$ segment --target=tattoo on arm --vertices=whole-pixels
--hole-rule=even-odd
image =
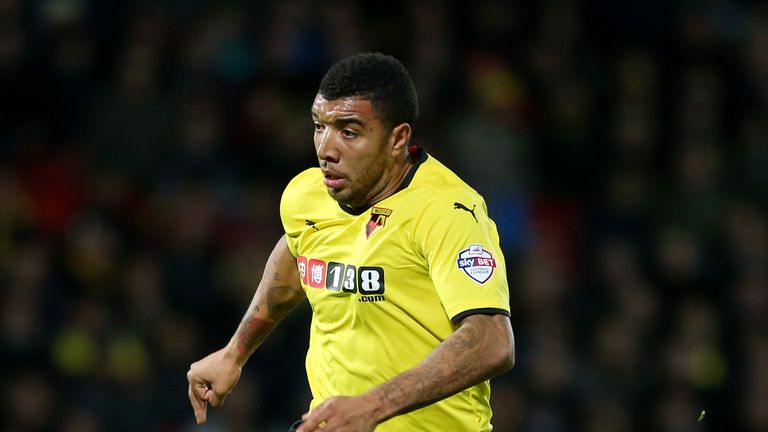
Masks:
[[[301,301],[302,297],[297,295],[296,290],[289,286],[281,285],[279,286],[261,287],[259,291],[264,290],[263,294],[258,291],[250,308],[243,318],[235,334],[237,352],[240,357],[248,358],[269,334],[278,323]]]
[[[234,351],[243,363],[263,341],[277,324],[297,305],[306,298],[299,282],[295,259],[288,249],[285,239],[281,239],[275,247],[267,262],[262,279],[250,305],[231,341],[234,346]]]
[[[382,420],[426,406],[461,391],[501,373],[509,367],[487,361],[482,352],[490,347],[498,347],[500,342],[504,337],[504,329],[498,326],[488,326],[487,322],[481,324],[473,319],[468,325],[463,325],[437,348],[418,366],[382,384],[371,392],[380,407],[386,407]]]
[[[270,321],[252,316],[245,316],[241,322],[235,334],[237,351],[238,356],[245,358],[249,357],[253,352],[261,343],[271,331],[274,327],[275,323]]]
[[[288,286],[275,286],[268,288],[266,293],[267,297],[267,306],[268,310],[267,315],[272,321],[278,321],[285,317],[293,308],[298,303],[292,301],[296,294],[294,289]]]

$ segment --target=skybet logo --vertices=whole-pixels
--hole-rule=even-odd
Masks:
[[[496,265],[496,261],[490,252],[484,249],[483,245],[475,244],[471,244],[468,248],[463,250],[458,253],[457,263],[457,267],[462,270],[474,281],[481,284],[485,283],[493,274]]]

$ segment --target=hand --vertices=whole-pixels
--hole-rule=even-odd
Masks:
[[[197,424],[206,423],[206,416],[207,406],[209,402],[214,408],[222,405],[226,396],[230,393],[238,381],[241,373],[241,365],[228,355],[226,348],[213,353],[191,365],[187,375],[189,386],[188,395],[194,411]]]
[[[338,396],[327,399],[317,407],[302,416],[303,422],[296,432],[313,432],[317,431],[328,432],[370,432],[374,430],[378,423],[370,404],[362,400],[361,396],[356,397]]]

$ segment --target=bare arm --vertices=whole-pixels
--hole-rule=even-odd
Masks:
[[[239,379],[242,367],[250,356],[265,339],[276,325],[297,305],[306,298],[299,280],[295,259],[288,248],[285,237],[281,237],[267,261],[263,275],[249,307],[231,340],[225,347],[192,364],[187,375],[189,383],[188,394],[198,423],[205,423],[208,402],[215,407],[220,406],[236,384]]]
[[[299,432],[314,431],[325,421],[325,429],[333,430],[345,428],[349,430],[372,431],[376,425],[392,417],[409,412],[443,399],[508,370],[514,365],[514,339],[509,318],[503,315],[478,315],[466,317],[455,332],[441,344],[419,365],[357,397],[360,401],[348,401],[349,397],[338,397],[330,398],[306,415]]]
[[[373,401],[378,410],[377,416],[379,423],[394,416],[414,410],[445,398],[509,370],[514,364],[514,340],[509,318],[504,315],[478,315],[470,315],[462,321],[458,330],[440,345],[419,365],[369,391],[365,396]]]
[[[303,301],[306,297],[299,280],[295,257],[290,253],[284,235],[278,242],[269,257],[261,280],[249,307],[231,340],[225,349],[233,355],[238,363],[242,366],[278,323],[297,305]]]

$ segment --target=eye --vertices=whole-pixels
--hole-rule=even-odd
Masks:
[[[314,123],[313,121],[314,127],[314,131],[316,132],[320,132],[324,130],[325,126],[322,124],[316,121]]]
[[[344,138],[352,139],[357,137],[358,135],[356,132],[350,129],[343,129],[341,133]]]

